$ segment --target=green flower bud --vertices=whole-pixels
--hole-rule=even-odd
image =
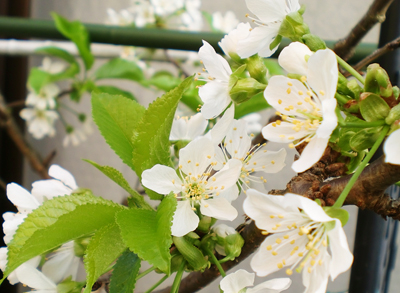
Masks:
[[[200,270],[204,270],[208,266],[208,262],[207,260],[199,249],[193,245],[183,237],[177,237],[173,236],[172,238],[175,245],[178,250],[186,260],[191,267],[196,271]]]
[[[268,70],[266,66],[265,65],[263,58],[262,58],[257,54],[254,55],[244,60],[247,66],[247,69],[251,77],[264,84],[268,84],[267,78]]]
[[[383,97],[389,97],[392,95],[393,91],[391,83],[386,71],[378,64],[370,64],[367,69],[367,73],[365,81],[365,91],[373,93],[379,95]]]
[[[261,84],[256,80],[252,78],[246,78],[242,79],[239,79],[231,89],[229,93],[231,98],[235,103],[239,104],[244,102],[248,100],[255,95],[265,90],[266,86],[265,84]]]
[[[396,86],[394,86],[392,87],[393,91],[393,95],[396,100],[397,100],[400,94],[400,89]]]
[[[327,48],[325,42],[319,37],[315,35],[311,34],[306,34],[302,36],[302,38],[305,44],[313,51],[322,50]]]
[[[288,38],[293,41],[298,41],[302,42],[302,37],[305,35],[310,33],[309,27],[304,23],[302,15],[297,11],[291,13],[287,15],[286,16],[282,23],[278,32],[278,34],[284,37]]]
[[[241,249],[244,245],[244,241],[242,237],[235,229],[224,224],[221,224],[214,227],[213,230],[216,234],[216,238],[217,244],[215,248],[220,255],[226,255],[229,259],[233,260],[241,254]]]
[[[358,83],[357,80],[353,79],[349,81],[348,80],[347,86],[349,90],[350,90],[352,94],[351,95],[357,100],[359,100],[361,94],[363,89],[362,88]]]
[[[348,87],[348,82],[349,82],[339,71],[339,76],[338,80],[337,91],[342,94],[352,96],[352,97],[358,99],[355,97],[353,97],[353,95],[351,91]]]
[[[388,115],[385,120],[385,122],[389,125],[390,125],[395,121],[400,119],[400,104],[397,105],[391,109]]]
[[[216,219],[207,216],[203,216],[200,221],[198,226],[197,230],[203,233],[208,233],[211,227],[215,224],[216,220]]]

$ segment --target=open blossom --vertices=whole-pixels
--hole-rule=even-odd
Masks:
[[[209,74],[208,78],[206,80],[208,83],[199,88],[199,95],[204,103],[201,109],[201,112],[206,119],[216,118],[231,102],[231,99],[229,93],[229,81],[232,71],[227,61],[221,56],[217,54],[212,46],[207,42],[203,40],[203,45],[199,50],[198,54]]]
[[[307,74],[308,66],[307,60],[314,54],[308,47],[308,46],[299,42],[292,42],[289,46],[285,47],[280,54],[278,59],[279,65],[289,73],[296,74],[305,75]]]
[[[259,18],[253,20],[255,24],[260,25],[251,31],[249,37],[239,42],[238,53],[241,58],[247,58],[257,53],[262,57],[269,57],[277,50],[278,46],[277,46],[271,50],[270,45],[278,34],[279,29],[282,22],[288,14],[299,10],[300,6],[297,0],[246,0],[246,3],[249,10]]]
[[[51,74],[56,74],[60,73],[66,68],[66,64],[63,62],[56,61],[52,61],[51,58],[47,57],[44,57],[42,61],[42,66],[37,68],[42,70]]]
[[[212,18],[212,24],[213,28],[220,31],[224,33],[228,33],[231,31],[238,25],[239,21],[233,11],[227,11],[224,17],[221,12],[217,12],[213,13]]]
[[[224,36],[218,44],[224,52],[227,55],[235,59],[238,53],[237,54],[237,49],[239,41],[245,39],[249,36],[251,27],[249,23],[239,23],[237,27],[229,32],[228,34]]]
[[[179,200],[176,211],[174,215],[172,227],[172,235],[180,237],[197,228],[199,222],[199,218],[195,212],[199,205],[201,214],[223,220],[234,220],[237,216],[237,212],[227,199],[219,196],[222,191],[229,188],[237,182],[241,166],[241,162],[237,160],[230,160],[223,169],[211,176],[214,156],[214,146],[211,140],[206,137],[201,137],[189,143],[186,147],[181,149],[179,153],[179,177],[173,168],[158,164],[148,170],[145,170],[142,175],[142,185],[161,194],[168,194],[173,191]]]
[[[203,134],[207,127],[208,121],[203,117],[201,113],[197,113],[197,114],[190,117],[185,116],[181,117],[177,116],[173,122],[169,139],[172,141],[183,140],[190,141]]]
[[[200,9],[201,4],[201,0],[186,0],[185,3],[185,11],[181,16],[182,23],[184,24],[184,28],[185,28],[191,31],[200,31],[203,25],[203,18],[202,13]]]
[[[55,97],[58,95],[60,91],[59,87],[55,84],[51,83],[46,85],[41,88],[39,93],[32,91],[29,93],[27,98],[25,102],[26,105],[35,107],[36,108],[42,110],[44,110],[48,108],[50,109],[54,109],[56,105]]]
[[[134,15],[129,11],[125,9],[120,11],[119,13],[113,9],[109,8],[107,10],[107,15],[108,17],[106,21],[106,24],[125,26],[131,25],[134,21]]]
[[[184,9],[184,0],[172,0],[174,1],[166,0],[150,0],[155,12],[155,14],[162,16],[165,16],[173,13],[180,9]]]
[[[244,205],[244,212],[255,221],[257,227],[268,233],[276,233],[266,238],[251,261],[251,266],[258,276],[266,276],[284,267],[288,267],[286,274],[292,275],[293,271],[302,272],[303,284],[306,288],[305,293],[325,293],[329,275],[334,280],[338,275],[350,268],[353,260],[353,256],[349,249],[346,237],[339,219],[332,218],[315,202],[299,195],[289,193],[284,196],[278,196],[263,194],[255,190],[248,190]]]
[[[328,50],[320,50],[311,56],[308,61],[307,74],[301,77],[301,81],[281,76],[274,76],[269,80],[269,84],[264,92],[264,96],[269,104],[275,108],[282,119],[270,124],[263,128],[262,133],[264,137],[268,140],[276,142],[289,143],[292,148],[304,142],[308,143],[304,149],[299,159],[293,163],[292,169],[297,172],[302,172],[313,166],[321,157],[329,141],[330,136],[337,125],[337,117],[335,113],[337,102],[335,98],[338,76],[338,68],[335,55],[332,51]],[[290,59],[290,54],[285,56]]]
[[[70,144],[73,146],[78,146],[81,142],[85,141],[87,137],[83,131],[79,129],[71,128],[73,129],[67,129],[67,133],[63,140],[63,147],[66,147],[70,145]]]
[[[255,273],[249,273],[242,268],[234,273],[227,275],[220,283],[221,290],[225,293],[240,293],[244,292],[249,293],[260,293],[264,292],[273,293],[278,293],[289,288],[291,284],[291,280],[288,278],[281,278],[269,280],[258,285],[252,288],[246,288],[254,285]]]
[[[57,112],[53,110],[42,110],[35,108],[26,108],[20,111],[20,117],[26,121],[28,125],[28,132],[32,134],[35,139],[42,139],[47,135],[50,137],[54,136],[55,134],[54,122],[60,117]]]
[[[390,134],[389,136],[386,140],[383,147],[385,155],[385,162],[392,164],[400,165],[400,129],[399,129]]]

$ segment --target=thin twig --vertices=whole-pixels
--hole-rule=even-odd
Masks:
[[[169,55],[167,50],[164,50],[164,52],[165,56],[170,63],[174,65],[177,69],[181,71],[185,78],[191,75],[189,74],[188,74],[178,62]]]
[[[386,44],[382,47],[376,50],[370,55],[363,59],[358,63],[354,66],[354,69],[358,71],[360,70],[378,58],[389,52],[393,51],[399,48],[400,46],[400,36],[392,41]]]
[[[54,158],[56,156],[57,152],[58,151],[54,150],[48,154],[43,160],[43,162],[42,162],[44,166],[45,166],[47,170],[51,162]]]
[[[22,100],[11,102],[7,104],[7,108],[16,107],[24,106],[25,104],[25,100],[26,99]]]
[[[29,145],[25,139],[13,117],[9,112],[6,106],[5,100],[0,93],[0,119],[3,119],[1,126],[5,128],[8,134],[13,141],[17,147],[26,158],[29,162],[31,166],[43,179],[47,179],[51,178],[47,172],[47,168],[43,164],[39,156]]]
[[[345,60],[348,60],[354,54],[355,48],[361,40],[369,31],[376,23],[381,23],[385,20],[386,16],[386,12],[388,8],[394,0],[375,0],[369,8],[367,12],[345,38],[336,43],[334,50],[336,54]]]
[[[7,185],[5,181],[1,178],[0,179],[0,187],[5,190],[6,190],[6,185]]]

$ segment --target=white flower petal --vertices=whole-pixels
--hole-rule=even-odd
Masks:
[[[34,196],[31,195],[26,189],[15,183],[11,183],[7,185],[7,196],[8,198],[18,209],[21,212],[25,210],[27,211],[31,211],[39,206],[39,203]]]
[[[282,170],[286,166],[285,161],[287,152],[283,148],[278,151],[266,151],[266,145],[252,155],[250,160],[248,161],[250,166],[254,165],[255,162],[258,167],[262,165],[262,172],[269,173],[276,173]]]
[[[285,1],[267,0],[246,0],[246,4],[249,10],[253,13],[262,21],[267,23],[272,22],[278,21],[282,21],[286,16]]]
[[[232,105],[227,109],[222,117],[217,122],[214,126],[208,133],[211,137],[212,142],[216,145],[218,145],[223,139],[225,137],[228,130],[230,126],[234,119],[234,106]]]
[[[187,124],[185,120],[183,119],[174,119],[173,122],[169,139],[172,141],[181,140],[187,140]]]
[[[230,203],[231,202],[237,199],[239,195],[239,190],[237,185],[235,184],[230,187],[231,188],[224,189],[224,191],[220,192],[219,197],[227,199]]]
[[[243,120],[234,120],[227,134],[225,141],[225,147],[232,158],[240,159],[244,159],[251,146],[251,138],[247,134],[247,123]]]
[[[212,46],[207,42],[203,40],[203,46],[199,50],[198,54],[210,76],[217,79],[222,81],[229,82],[230,75],[233,73],[227,61],[221,56],[217,54]]]
[[[251,288],[247,289],[246,293],[278,293],[289,288],[292,282],[289,278],[277,278],[275,279],[269,280],[258,285],[253,288]]]
[[[288,143],[293,141],[307,136],[313,133],[313,131],[302,128],[301,130],[297,131],[293,129],[294,125],[291,123],[285,122],[281,122],[281,124],[274,126],[276,124],[271,123],[266,126],[262,129],[262,134],[264,138],[268,140],[273,142],[284,143]]]
[[[228,83],[222,83],[218,81],[211,81],[199,88],[199,95],[204,103],[201,109],[201,113],[206,119],[210,119],[214,118],[224,111],[227,106],[231,103],[231,101],[228,90]]]
[[[3,214],[4,223],[3,221],[3,229],[4,235],[5,233],[4,240],[5,244],[8,244],[12,240],[15,233],[18,227],[24,220],[27,216],[27,214],[25,213],[17,213],[7,212]]]
[[[58,165],[56,165],[54,164],[50,166],[49,171],[49,175],[52,177],[61,181],[73,190],[77,189],[78,187],[77,185],[74,177],[70,172],[63,168]]]
[[[318,222],[326,222],[333,221],[334,219],[328,216],[325,212],[320,205],[319,205],[314,201],[305,197],[295,194],[291,193],[287,193],[284,197],[285,198],[287,203],[290,203],[290,205],[295,206],[303,210],[311,220]]]
[[[201,203],[200,210],[202,214],[211,217],[221,220],[227,220],[231,221],[235,219],[237,217],[238,213],[236,209],[231,205],[227,199],[223,198],[215,198],[214,196],[214,198],[206,200],[201,200]]]
[[[190,205],[190,200],[184,200],[182,201],[178,201],[176,210],[173,219],[173,223],[171,229],[171,234],[174,236],[181,237],[192,231],[193,231],[197,228],[199,221],[198,217],[192,209]]]
[[[317,163],[322,156],[327,146],[329,141],[329,137],[327,138],[321,138],[317,136],[314,136],[307,145],[304,149],[299,159],[292,164],[292,168],[295,172],[300,173],[305,171],[312,167],[316,163]]]
[[[338,123],[338,119],[336,115],[335,110],[337,104],[337,100],[335,99],[327,99],[322,101],[323,120],[320,125],[316,132],[316,135],[321,138],[327,138],[329,139],[334,129],[337,127]]]
[[[228,56],[233,53],[233,54],[237,54],[237,46],[239,41],[245,39],[249,36],[251,27],[249,23],[240,23],[237,27],[237,28],[233,30],[227,35],[225,35],[223,39],[218,43],[221,48],[224,52]]]
[[[329,266],[329,270],[332,280],[332,281],[340,274],[348,270],[351,266],[353,262],[353,255],[350,250],[348,245],[347,238],[342,227],[340,220],[336,219],[335,218],[336,224],[335,228],[329,231],[328,234],[331,253],[331,261]]]
[[[224,293],[237,293],[243,289],[249,286],[253,286],[255,277],[255,273],[249,273],[246,271],[242,269],[241,269],[233,273],[228,275],[221,280],[220,285],[221,291],[222,289]]]
[[[197,113],[196,115],[192,116],[189,120],[187,124],[187,137],[190,137],[190,140],[192,140],[199,136],[203,134],[206,129],[208,125],[208,122],[201,113]]]
[[[308,65],[305,57],[313,55],[313,53],[306,45],[299,42],[293,42],[288,46],[284,48],[280,54],[278,59],[280,66],[284,68],[288,73],[306,75],[308,70]]]
[[[214,147],[212,141],[205,137],[199,137],[189,143],[186,147],[182,148],[179,152],[179,164],[181,165],[181,169],[186,175],[190,176],[194,176],[201,175],[204,173],[214,157]]]
[[[57,292],[57,285],[43,274],[43,273],[36,269],[36,267],[29,265],[25,263],[26,264],[23,264],[16,270],[18,278],[20,282],[32,288],[40,290],[54,290],[54,292]]]
[[[73,190],[68,187],[61,182],[61,181],[53,179],[49,179],[45,180],[39,180],[32,183],[32,195],[36,197],[39,202],[41,203],[46,199],[52,199],[53,197],[60,196],[69,195],[71,194]]]
[[[399,129],[390,134],[389,136],[386,140],[383,147],[385,155],[385,162],[387,163],[399,165],[400,163],[400,129]]]
[[[277,35],[279,29],[279,25],[272,25],[267,27],[265,26],[257,27],[252,30],[247,38],[238,42],[237,51],[238,55],[242,58],[247,58],[257,53],[262,57],[269,57],[277,50],[278,46],[277,46],[271,51],[269,47],[272,42]]]
[[[242,166],[242,162],[240,160],[234,159],[230,159],[221,170],[211,177],[208,181],[207,187],[209,188],[213,188],[214,192],[220,192],[234,185],[238,179],[239,177]]]
[[[330,257],[328,253],[325,253],[322,259],[322,265],[317,267],[319,269],[313,269],[311,273],[304,269],[302,274],[303,280],[303,284],[306,288],[305,293],[325,293],[326,291],[328,280],[329,273],[328,268],[330,261]]]
[[[142,173],[142,182],[143,186],[161,194],[168,194],[171,192],[178,193],[182,191],[182,185],[181,187],[182,182],[176,173],[176,171],[170,167],[165,166],[163,165],[157,164],[150,169],[146,170]]]

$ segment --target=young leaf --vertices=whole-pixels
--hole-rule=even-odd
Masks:
[[[144,80],[144,76],[142,70],[135,62],[119,58],[115,58],[104,64],[99,68],[96,71],[94,75],[97,80],[100,79],[111,78],[126,79],[136,81]]]
[[[93,285],[100,276],[105,273],[114,260],[116,260],[127,248],[121,237],[120,231],[118,226],[115,222],[103,227],[94,234],[87,247],[84,259],[85,268],[87,275],[86,287],[84,293],[90,293]]]
[[[104,226],[114,222],[116,213],[127,208],[108,200],[93,196],[88,193],[84,195],[74,195],[57,197],[44,202],[41,206],[29,214],[22,224],[18,228],[16,233],[13,239],[8,246],[8,263],[3,278],[7,277],[13,270],[23,263],[32,258],[67,242],[72,240],[92,233]]]
[[[92,66],[94,62],[94,58],[90,50],[90,46],[89,35],[86,29],[81,22],[77,21],[69,21],[63,17],[53,12],[51,14],[55,22],[57,30],[67,38],[74,42],[84,62],[86,70],[89,70]]]
[[[127,249],[119,258],[116,263],[110,280],[109,293],[132,293],[135,287],[136,279],[138,273],[141,265],[141,260],[137,255]]]
[[[371,122],[371,121],[384,120],[389,113],[390,112],[390,108],[386,102],[380,96],[373,94],[372,94],[363,99],[360,103],[360,110],[361,114],[366,121]]]
[[[129,92],[113,86],[103,85],[101,86],[97,86],[95,90],[100,93],[106,93],[112,95],[121,95],[131,100],[133,100],[137,101],[137,100],[132,93]]]
[[[117,96],[101,93],[92,92],[92,104],[93,118],[106,141],[115,152],[122,160],[127,165],[134,169],[133,158],[133,144],[131,140],[135,130],[139,129],[138,123],[142,117],[145,111],[145,108],[136,102],[121,96]]]
[[[178,103],[181,98],[183,93],[190,85],[192,83],[193,77],[188,77],[176,88],[167,93],[152,103],[144,114],[142,119],[137,127],[137,133],[133,136],[132,141],[134,150],[133,163],[136,173],[140,178],[143,171],[152,167],[156,164],[170,165],[169,137],[172,123]],[[151,199],[161,199],[162,195],[149,191],[148,193]]]
[[[130,187],[129,183],[126,180],[120,172],[114,168],[109,166],[101,166],[98,164],[90,160],[83,160],[89,163],[95,167],[112,180],[124,189],[131,195],[130,199],[135,203],[135,207],[149,210],[153,210],[149,204],[145,201],[143,197]]]
[[[116,220],[121,230],[121,235],[129,249],[137,254],[141,258],[147,261],[165,273],[170,275],[171,257],[169,250],[172,243],[171,236],[171,229],[173,216],[176,208],[177,202],[172,193],[164,198],[158,208],[157,212],[146,210],[133,208],[125,211],[122,211],[116,215]]]
[[[67,51],[63,49],[57,47],[51,46],[47,46],[49,47],[42,47],[35,50],[35,52],[60,58],[69,63],[77,63],[73,55],[72,55]]]

